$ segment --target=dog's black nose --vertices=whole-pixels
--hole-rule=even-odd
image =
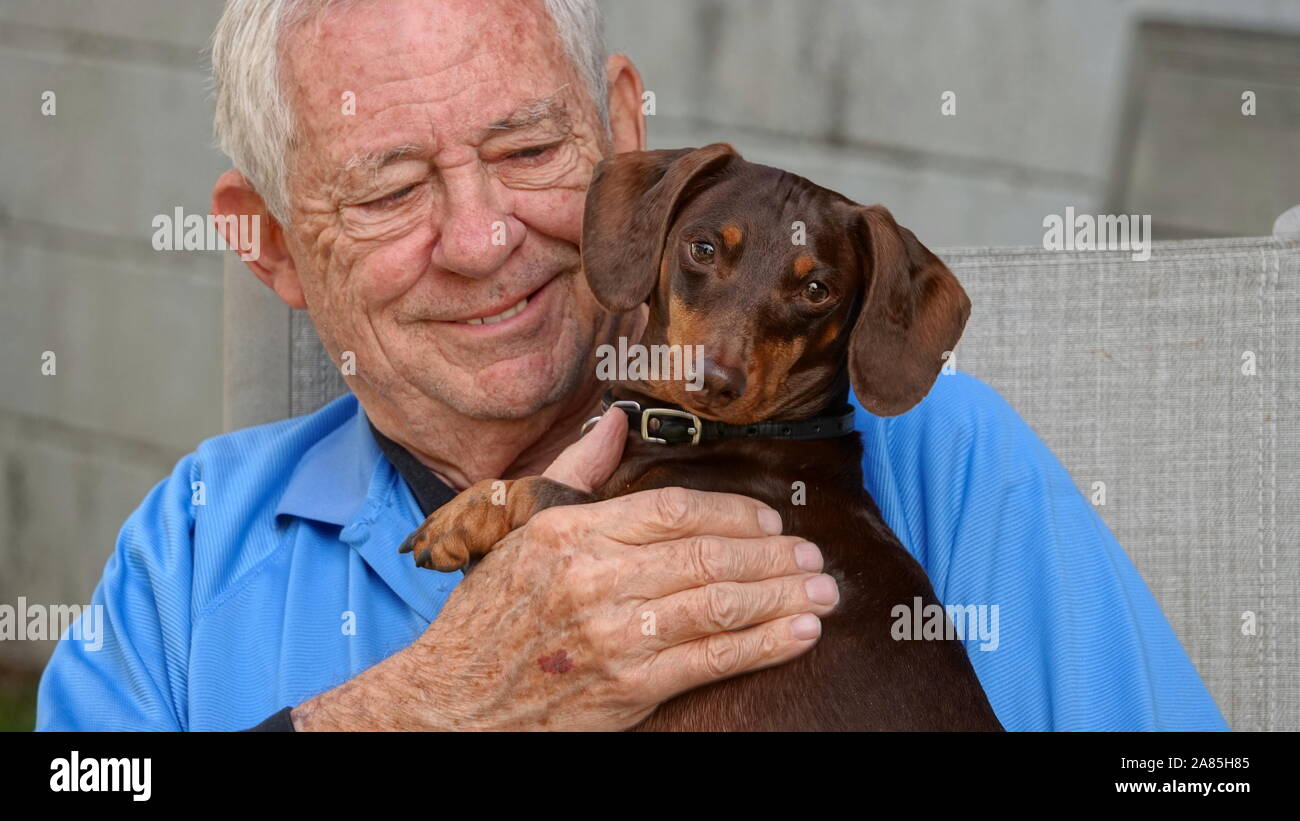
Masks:
[[[742,396],[746,387],[746,377],[744,371],[738,368],[722,365],[706,356],[702,364],[703,374],[701,395],[715,403],[729,403]]]

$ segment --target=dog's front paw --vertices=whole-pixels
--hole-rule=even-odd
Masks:
[[[511,529],[507,511],[503,505],[493,503],[494,482],[484,481],[470,487],[430,515],[399,547],[399,553],[413,553],[416,566],[445,572],[463,568],[473,559],[480,557],[490,551],[497,541]]]
[[[413,553],[417,566],[443,571],[457,570],[492,551],[503,538],[541,510],[558,505],[581,504],[595,500],[590,492],[581,491],[542,476],[508,480],[483,480],[470,487],[428,517],[424,523],[404,541],[399,550]]]
[[[465,529],[441,514],[445,509],[435,512],[418,528],[408,536],[398,550],[403,553],[414,553],[415,564],[420,567],[446,572],[462,568],[469,562],[473,547],[467,542]]]

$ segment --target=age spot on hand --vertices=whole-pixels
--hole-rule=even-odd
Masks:
[[[539,657],[537,661],[542,670],[547,673],[555,673],[557,674],[566,673],[572,670],[573,664],[572,660],[563,648],[550,655]]]

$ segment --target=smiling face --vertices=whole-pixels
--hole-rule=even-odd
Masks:
[[[843,197],[786,172],[742,161],[735,171],[691,199],[681,210],[667,235],[656,294],[644,340],[649,344],[702,345],[703,390],[691,392],[682,381],[643,384],[645,391],[710,418],[740,424],[771,418],[800,418],[821,411],[845,384],[849,334],[861,298],[863,265],[849,239],[850,204]]]
[[[357,374],[348,378],[357,394],[376,393],[397,407],[432,399],[476,418],[522,418],[570,394],[589,366],[589,353],[610,322],[580,277],[579,241],[585,190],[595,165],[610,148],[585,85],[571,66],[539,2],[468,0],[430,4],[414,0],[387,0],[381,3],[347,4],[287,33],[282,50],[284,84],[301,135],[290,165],[290,218],[285,232],[309,312],[325,346],[337,362],[346,350],[354,353]],[[355,97],[355,113],[347,113],[348,91]]]

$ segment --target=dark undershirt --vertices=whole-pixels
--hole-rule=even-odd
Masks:
[[[421,463],[407,450],[380,432],[370,422],[370,430],[379,448],[407,483],[425,517],[455,497],[456,492],[442,481],[436,474]],[[295,732],[291,717],[292,707],[285,707],[256,726],[248,729],[243,732]]]
[[[421,509],[422,515],[426,517],[456,496],[456,491],[449,487],[432,471],[421,463],[407,450],[378,431],[371,422],[370,429],[381,450],[408,484]]]

